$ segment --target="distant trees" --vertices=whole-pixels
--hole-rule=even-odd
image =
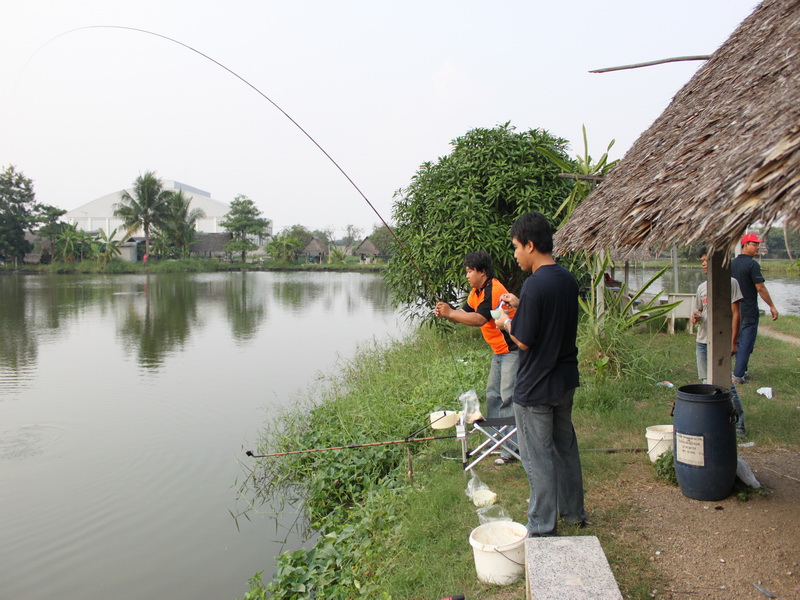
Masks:
[[[171,191],[164,191],[162,181],[151,170],[136,178],[133,185],[132,194],[125,190],[121,196],[121,202],[115,205],[114,215],[123,220],[123,226],[126,230],[125,237],[130,236],[133,232],[141,227],[145,238],[145,253],[150,254],[150,238],[151,228],[165,225],[169,216]]]
[[[13,166],[9,165],[0,174],[0,256],[4,259],[13,259],[22,260],[25,254],[33,249],[32,243],[25,239],[25,232],[31,232],[40,226],[52,223],[67,211],[36,202],[32,180],[26,177]]]
[[[190,254],[192,245],[197,242],[196,227],[197,221],[206,216],[204,211],[199,208],[190,208],[191,199],[184,195],[183,189],[176,192],[171,192],[168,199],[166,212],[161,223],[156,230],[158,254],[172,258],[187,258]]]
[[[253,200],[244,195],[239,194],[232,202],[230,210],[220,224],[232,235],[231,241],[227,243],[225,248],[227,252],[241,255],[241,261],[245,263],[247,251],[255,251],[259,247],[252,241],[252,237],[265,235],[269,224],[269,220],[261,217],[261,212],[256,206]]]

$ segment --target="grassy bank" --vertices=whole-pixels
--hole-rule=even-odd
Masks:
[[[285,554],[279,559],[275,578],[268,586],[255,580],[249,597],[308,598],[312,589],[325,599],[363,598],[428,599],[464,593],[470,600],[523,598],[524,582],[500,588],[477,581],[468,535],[479,520],[465,492],[468,481],[460,467],[460,443],[450,439],[262,459],[247,485],[265,495],[295,493],[307,504],[310,524],[322,532],[313,550]],[[628,363],[636,363],[623,379],[597,378],[588,372],[576,397],[575,423],[581,447],[590,527],[579,532],[563,528],[561,533],[598,535],[625,597],[644,600],[661,582],[650,557],[652,550],[626,518],[639,508],[626,498],[624,473],[632,464],[651,469],[645,452],[611,452],[607,449],[645,449],[644,427],[668,422],[676,390],[655,384],[667,380],[678,386],[695,382],[694,338],[683,332],[673,336],[647,331],[629,335],[622,346]],[[425,329],[406,342],[386,348],[368,348],[341,368],[279,419],[280,429],[265,432],[264,450],[315,448],[402,438],[424,426],[430,410],[459,407],[457,397],[467,389],[476,389],[482,398],[490,355],[477,331],[461,328],[444,336]],[[798,347],[761,335],[750,364],[754,382],[738,388],[746,409],[751,439],[761,447],[800,446],[800,432],[796,430]],[[486,461],[475,469],[479,478],[498,494],[498,502],[515,521],[524,523],[528,485],[522,469],[515,465],[498,468]],[[779,331],[796,332],[799,318],[782,318],[771,325]],[[755,392],[760,386],[772,386],[776,395],[771,401]],[[669,485],[653,477],[653,487]]]

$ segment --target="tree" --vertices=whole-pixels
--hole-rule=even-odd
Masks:
[[[493,258],[497,275],[511,291],[518,292],[524,277],[513,258],[509,235],[510,226],[518,216],[534,209],[552,218],[571,190],[571,182],[559,177],[559,168],[537,150],[544,147],[566,160],[566,141],[540,129],[518,132],[509,123],[490,129],[474,129],[450,143],[454,150],[448,155],[421,165],[407,187],[396,192],[393,208],[396,235],[402,244],[389,261],[385,275],[395,302],[418,307],[430,307],[436,299],[452,301],[462,298],[465,288],[463,258],[469,251],[485,249]]]
[[[372,232],[369,236],[369,238],[372,242],[378,248],[382,254],[386,254],[388,255],[392,253],[392,245],[395,241],[391,231],[387,226],[381,224],[379,225],[375,225]]]
[[[295,259],[297,254],[304,248],[306,244],[292,232],[287,230],[282,232],[276,236],[267,244],[266,249],[270,256],[277,260],[281,260],[289,262]]]
[[[350,254],[357,243],[360,242],[360,237],[363,230],[351,224],[348,224],[345,229],[344,237],[340,241],[341,245],[343,245],[345,255]]]
[[[101,228],[95,242],[97,249],[96,255],[103,266],[107,265],[114,257],[121,255],[120,246],[120,241],[114,239],[118,229],[113,229],[110,233],[106,234],[104,230]]]
[[[185,196],[182,190],[170,194],[168,201],[168,207],[164,221],[158,228],[162,253],[166,252],[172,254],[176,257],[184,258],[188,257],[192,246],[196,241],[196,224],[198,220],[205,217],[204,211],[199,208],[190,209],[191,199]]]
[[[13,166],[9,165],[0,174],[0,257],[7,259],[23,259],[24,255],[32,250],[33,246],[25,237],[25,232],[31,232],[41,224],[51,224],[66,211],[36,202],[32,180],[26,177]]]
[[[150,237],[151,227],[163,227],[169,215],[169,201],[172,193],[163,189],[162,181],[151,170],[136,178],[133,185],[133,195],[126,190],[121,194],[121,202],[115,205],[114,215],[123,220],[123,227],[127,228],[124,237],[128,237],[141,226],[145,239],[145,254],[150,255]]]
[[[232,253],[240,253],[242,262],[246,261],[246,253],[257,249],[258,247],[250,238],[254,236],[263,236],[269,224],[269,219],[260,217],[261,213],[253,201],[246,196],[240,194],[235,197],[231,204],[231,208],[220,225],[232,234],[232,239],[225,246],[226,251]]]

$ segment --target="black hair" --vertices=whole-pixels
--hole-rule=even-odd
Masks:
[[[698,251],[697,256],[698,258],[702,258],[703,255],[708,255],[708,252],[706,247],[704,246]]]
[[[464,259],[464,266],[477,271],[485,273],[488,278],[494,278],[493,262],[489,254],[483,250],[478,250],[467,254]]]
[[[546,218],[543,214],[534,211],[522,215],[514,222],[511,228],[511,237],[517,239],[523,246],[532,241],[536,250],[543,254],[548,254],[552,253],[553,247],[553,238],[552,229]]]

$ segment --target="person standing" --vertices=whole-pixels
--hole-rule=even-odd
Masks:
[[[707,307],[708,302],[707,291],[707,281],[703,281],[698,287],[693,300],[691,322],[697,324],[696,343],[696,358],[698,377],[703,384],[707,383],[707,366],[708,362],[707,353],[708,338],[707,333],[707,320],[708,316]],[[737,351],[741,317],[740,316],[740,303],[743,297],[738,281],[731,276],[731,299],[732,321],[731,356],[735,355]],[[734,383],[731,383],[731,401],[737,416],[736,431],[738,437],[742,438],[746,436],[745,419],[743,407]],[[704,248],[700,254],[701,262],[704,274],[708,274],[708,254]]]
[[[518,218],[512,226],[511,232],[514,255],[521,269],[532,273],[523,284],[519,299],[512,294],[504,294],[500,299],[516,309],[515,316],[501,315],[495,324],[508,331],[521,351],[514,394],[514,407],[520,442],[520,453],[530,486],[527,529],[529,537],[556,535],[558,517],[571,524],[586,526],[582,472],[577,439],[572,420],[572,409],[575,390],[579,385],[577,337],[578,315],[578,285],[572,273],[556,263],[552,255],[552,230],[542,213],[530,212]]]
[[[779,315],[764,282],[759,263],[752,258],[758,254],[762,241],[755,233],[746,233],[741,240],[741,254],[731,262],[731,274],[739,283],[743,297],[741,311],[741,324],[737,354],[732,378],[732,382],[741,384],[745,383],[748,376],[748,363],[755,346],[759,321],[758,296],[770,307],[772,320],[776,320]]]
[[[515,416],[512,400],[518,360],[518,349],[508,333],[497,328],[491,316],[491,310],[500,304],[500,297],[508,291],[494,276],[493,263],[489,254],[483,250],[467,253],[464,262],[466,277],[472,289],[466,301],[461,309],[454,309],[449,304],[442,302],[437,303],[434,313],[437,317],[444,318],[452,322],[481,328],[483,337],[494,353],[487,382],[486,395],[487,418],[507,418]],[[500,456],[495,461],[496,465],[501,466],[515,459],[503,446]],[[513,444],[517,444],[517,434],[509,438]]]

